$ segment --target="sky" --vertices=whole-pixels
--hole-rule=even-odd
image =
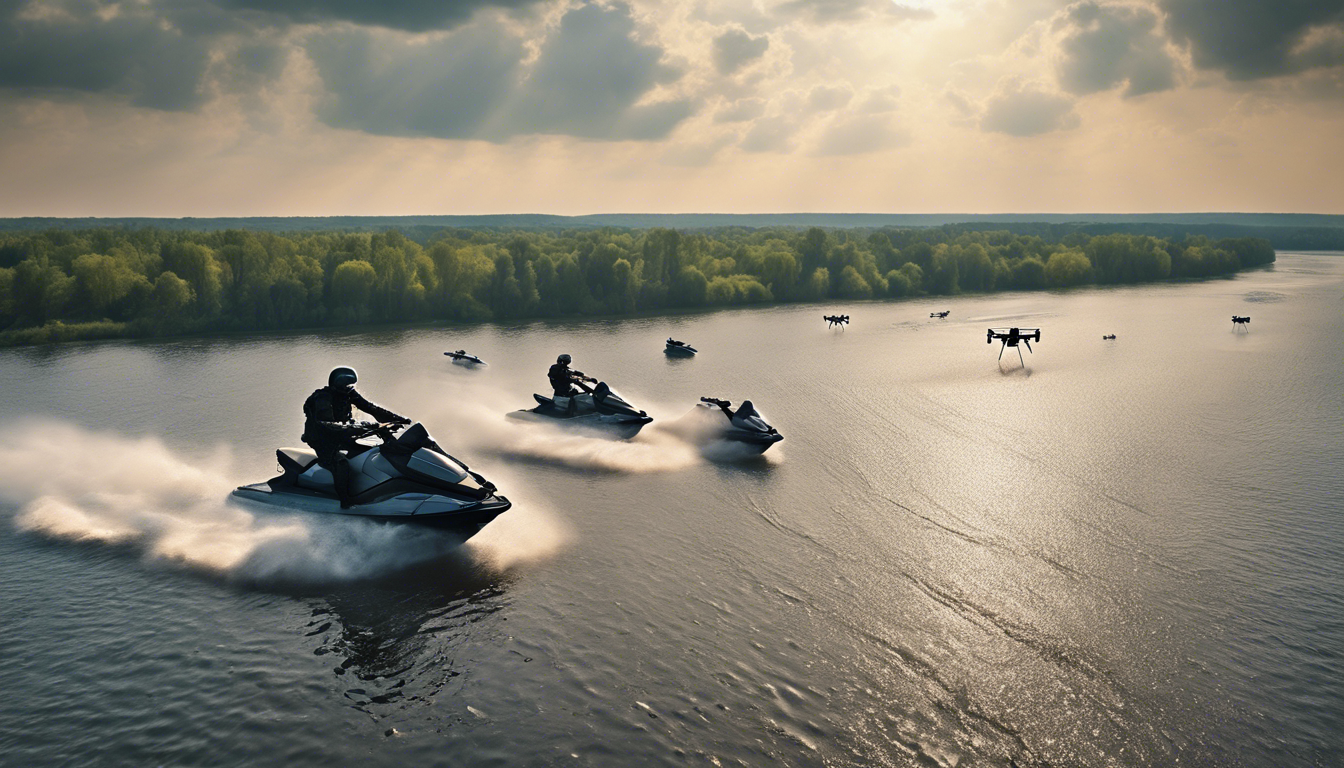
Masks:
[[[491,0],[0,0],[0,216],[304,216],[347,215],[851,212],[890,213],[1176,212],[1211,211],[1344,213],[1344,0]]]

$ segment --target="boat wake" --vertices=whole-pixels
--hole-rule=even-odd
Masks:
[[[451,537],[415,527],[386,525],[365,520],[255,511],[225,500],[238,482],[229,451],[221,448],[209,456],[189,460],[154,437],[131,438],[90,431],[62,422],[28,422],[0,431],[0,499],[18,506],[13,522],[17,529],[64,541],[101,543],[132,548],[150,561],[178,565],[240,583],[273,588],[303,588],[378,578],[436,559],[465,552],[486,567],[506,568],[519,562],[550,554],[566,540],[563,529],[542,505],[518,502],[514,492],[515,508],[463,547]]]

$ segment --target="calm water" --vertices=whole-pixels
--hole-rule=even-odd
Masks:
[[[1344,257],[1284,253],[1275,267],[1226,280],[1148,287],[719,312],[670,318],[157,343],[109,343],[0,351],[0,764],[549,765],[1328,766],[1344,761],[1344,616],[1340,576],[1344,543]],[[230,487],[273,475],[274,447],[298,444],[302,401],[336,363],[356,365],[370,399],[423,420],[441,442],[499,485],[517,506],[462,549],[431,533],[243,509],[223,502]],[[630,445],[563,436],[504,421],[505,411],[528,406],[554,356],[563,351],[659,419]],[[787,439],[757,462],[714,461],[660,427],[685,414],[700,395],[752,400]],[[982,340],[986,325],[1042,326],[1025,368]],[[669,333],[703,350],[695,360],[667,360],[660,350]],[[492,363],[479,371],[450,364],[441,351],[463,347]],[[824,311],[852,314],[847,331],[827,331]],[[1252,315],[1249,333],[1232,332],[1232,313]]]

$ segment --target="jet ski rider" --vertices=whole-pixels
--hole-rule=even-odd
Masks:
[[[357,447],[355,436],[359,427],[353,423],[352,405],[375,417],[378,421],[404,425],[411,421],[367,400],[354,389],[358,374],[353,368],[342,366],[331,370],[328,386],[315,390],[305,401],[303,408],[306,419],[302,440],[315,450],[320,465],[332,472],[335,490],[342,508],[350,508],[353,500],[350,494],[350,469],[346,454]]]
[[[573,358],[568,354],[562,354],[557,357],[557,362],[548,369],[548,378],[553,390],[553,396],[570,398],[567,410],[572,413],[576,407],[573,396],[578,394],[575,384],[585,392],[592,393],[593,389],[587,386],[585,382],[592,380],[581,372],[570,369],[569,365]]]

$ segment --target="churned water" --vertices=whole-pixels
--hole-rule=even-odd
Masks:
[[[1285,253],[1274,267],[1223,280],[1139,287],[728,311],[658,318],[140,343],[102,343],[0,351],[0,764],[10,765],[371,765],[1338,766],[1344,720],[1344,584],[1344,257]],[[275,447],[299,444],[302,400],[340,363],[355,365],[370,399],[423,421],[439,441],[497,484],[516,506],[463,547],[432,532],[236,507],[225,500],[231,487],[273,475]],[[504,420],[504,412],[529,406],[560,351],[658,419],[629,444],[567,435]],[[702,395],[751,400],[787,438],[759,460],[687,443],[673,426]],[[1026,365],[983,340],[986,326],[1041,326]],[[481,370],[452,364],[441,352],[462,347],[488,360]],[[663,357],[668,334],[700,348],[694,360]],[[847,330],[827,330],[822,314],[851,314]],[[1252,316],[1248,331],[1233,331],[1233,313]]]

